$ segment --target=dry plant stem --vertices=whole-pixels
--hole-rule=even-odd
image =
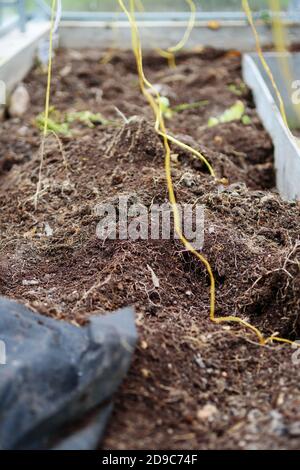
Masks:
[[[263,338],[256,328],[244,321],[235,317],[223,317],[219,319],[215,319],[215,281],[211,266],[207,259],[195,250],[194,248],[183,235],[181,231],[179,215],[173,185],[171,174],[171,153],[169,144],[169,140],[182,146],[182,143],[173,138],[170,139],[167,134],[160,104],[157,104],[152,95],[147,90],[145,85],[156,92],[157,98],[157,102],[160,103],[159,94],[146,78],[143,71],[141,47],[137,28],[134,17],[134,0],[131,0],[131,13],[128,12],[122,0],[118,0],[121,6],[127,15],[131,25],[132,31],[133,50],[136,58],[141,89],[153,110],[156,117],[155,129],[163,138],[166,153],[165,160],[165,166],[167,183],[169,195],[169,199],[173,209],[175,230],[184,246],[188,250],[198,258],[206,268],[210,278],[210,316],[211,320],[219,323],[223,321],[233,321],[241,323],[256,332],[261,343]],[[210,172],[214,175],[213,169],[208,163]],[[190,147],[183,144],[185,149],[190,150]]]
[[[279,104],[280,111],[284,122],[288,129],[288,123],[284,105],[281,95],[271,70],[266,61],[262,50],[258,33],[255,26],[252,13],[249,5],[248,0],[242,0],[242,5],[254,35],[256,44],[256,49],[259,56],[261,62],[271,82],[273,88],[276,94]]]
[[[135,9],[135,0],[130,0],[130,13],[126,8],[123,0],[118,0],[121,7],[127,16],[131,27],[133,49],[137,64],[140,87],[143,94],[148,101],[156,117],[155,128],[158,134],[162,136],[165,149],[165,168],[167,184],[169,196],[169,200],[171,204],[174,216],[174,224],[177,235],[187,250],[197,257],[205,267],[210,279],[210,319],[214,322],[218,324],[225,322],[234,322],[242,325],[257,335],[260,345],[264,345],[269,342],[274,341],[291,344],[295,342],[274,336],[265,339],[262,333],[254,326],[241,318],[233,316],[215,318],[215,307],[216,295],[215,280],[210,263],[203,255],[199,253],[183,235],[181,229],[180,219],[172,180],[171,169],[171,152],[169,144],[169,137],[166,131],[161,105],[160,96],[156,89],[147,79],[144,74],[142,56],[141,44],[138,30],[134,15]],[[146,87],[150,88],[156,94],[157,102],[149,92]],[[210,171],[214,173],[211,167],[209,166]]]
[[[41,188],[42,174],[43,163],[44,159],[45,145],[48,127],[50,96],[51,85],[52,65],[53,37],[53,31],[54,25],[56,4],[56,0],[52,0],[51,15],[50,29],[49,40],[49,53],[48,62],[47,83],[45,103],[45,116],[43,132],[41,145],[40,150],[40,162],[38,180],[37,186],[36,193],[34,197],[34,206],[35,210],[37,209],[38,199]]]
[[[70,182],[69,172],[69,168],[68,163],[65,152],[63,146],[63,144],[60,138],[57,133],[52,130],[51,132],[54,136],[57,141],[60,151],[65,169],[67,178],[67,181]]]
[[[189,21],[187,27],[183,36],[181,40],[174,46],[170,47],[166,50],[160,49],[158,48],[157,50],[159,54],[167,59],[170,67],[176,67],[175,53],[181,50],[187,42],[193,29],[195,24],[196,14],[196,8],[195,3],[191,0],[185,0],[190,8],[191,13]]]
[[[167,59],[169,67],[171,68],[175,68],[176,67],[176,63],[175,54],[172,52],[167,51],[157,48],[156,49],[157,53],[162,57]]]
[[[102,287],[110,282],[111,278],[111,274],[110,274],[103,280],[101,279],[96,282],[96,283],[92,285],[90,289],[84,293],[84,294],[77,302],[73,310],[74,311],[88,298],[90,294],[91,294],[96,290]]]

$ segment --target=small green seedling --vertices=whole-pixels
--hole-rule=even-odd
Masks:
[[[84,111],[68,113],[63,114],[58,111],[52,106],[49,111],[49,116],[47,125],[48,131],[52,131],[59,135],[72,136],[72,131],[70,127],[74,122],[80,122],[90,128],[93,128],[97,124],[105,125],[114,124],[114,122],[110,121],[103,117],[102,113],[93,113],[89,111]],[[36,124],[39,129],[43,131],[45,124],[45,118],[44,113],[40,113],[36,118]]]
[[[237,85],[238,84],[232,83],[228,85],[228,89],[234,94],[237,96],[241,96],[246,92],[247,88],[245,84],[246,83],[241,82],[241,83]]]
[[[159,101],[160,108],[162,113],[165,118],[170,119],[173,117],[173,113],[171,108],[169,99],[167,97],[161,96],[158,101]]]
[[[272,23],[272,18],[268,10],[264,10],[262,11],[261,11],[259,16],[260,16],[261,21],[263,21],[265,25],[271,25]]]
[[[69,136],[71,135],[71,132],[69,126],[67,122],[61,122],[61,118],[60,113],[57,112],[54,107],[51,107],[49,111],[49,116],[47,122],[47,131],[53,131],[55,134]],[[45,116],[44,112],[38,115],[35,120],[37,126],[41,131],[44,129],[45,125]]]
[[[213,127],[221,123],[228,123],[234,121],[239,121],[239,120],[243,122],[243,124],[247,125],[251,123],[251,118],[247,115],[245,113],[245,107],[243,102],[239,100],[234,104],[234,105],[229,108],[223,113],[217,117],[210,117],[208,121],[208,127]]]
[[[245,114],[243,115],[241,120],[244,125],[250,125],[252,122],[251,117]]]
[[[93,113],[89,111],[81,111],[79,112],[67,113],[66,115],[66,119],[68,123],[72,123],[76,121],[78,121],[86,125],[90,128],[94,128],[95,124],[107,125],[111,123],[112,122],[105,119],[101,113]]]
[[[177,105],[173,107],[170,106],[170,102],[168,98],[163,96],[159,98],[159,101],[163,116],[168,119],[171,119],[174,115],[174,114],[187,110],[194,109],[200,107],[205,106],[209,104],[209,100],[204,100],[196,102],[190,103],[185,103]]]
[[[179,112],[187,110],[194,109],[201,107],[207,106],[209,103],[209,101],[207,100],[201,100],[203,101],[199,101],[190,103],[185,103],[177,105],[171,108],[174,112]]]

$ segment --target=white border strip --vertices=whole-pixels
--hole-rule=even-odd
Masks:
[[[6,85],[7,92],[11,91],[14,86],[24,78],[32,66],[39,42],[49,34],[50,26],[48,22],[36,22],[32,21],[27,24],[26,32],[23,33],[16,29],[0,39],[0,78]]]
[[[275,165],[276,171],[277,187],[282,197],[289,200],[300,199],[300,149],[295,138],[290,131],[285,125],[279,110],[268,87],[255,62],[249,54],[243,55],[243,74],[246,84],[252,89],[257,111],[266,129],[270,135],[273,141],[275,149]]]

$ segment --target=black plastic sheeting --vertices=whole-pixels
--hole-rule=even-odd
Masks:
[[[92,315],[85,327],[80,328],[68,323],[43,316],[14,301],[0,297],[0,339],[6,345],[6,365],[0,365],[0,449],[94,449],[98,447],[103,434],[112,409],[112,397],[128,370],[137,338],[133,309],[125,308],[107,315]]]

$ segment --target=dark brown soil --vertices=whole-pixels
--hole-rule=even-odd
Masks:
[[[176,241],[99,241],[96,236],[97,217],[93,209],[101,201],[115,201],[118,195],[126,195],[148,206],[167,200],[162,142],[153,129],[153,117],[139,91],[132,53],[85,51],[59,51],[55,60],[51,102],[59,111],[84,110],[99,112],[116,123],[90,129],[82,124],[75,124],[73,137],[62,137],[67,168],[54,138],[48,138],[38,209],[34,210],[33,200],[38,180],[40,132],[34,127],[34,118],[43,108],[46,74],[37,66],[26,80],[32,103],[24,119],[7,119],[1,125],[0,146],[1,198],[0,294],[21,300],[42,313],[80,324],[86,321],[91,313],[108,311],[130,304],[135,305],[140,339],[129,375],[116,398],[115,410],[103,447],[114,449],[233,449],[300,448],[300,400],[298,355],[291,347],[276,345],[260,347],[250,333],[232,324],[219,326],[209,322],[209,280],[201,264]],[[152,83],[160,85],[173,106],[208,99],[209,105],[175,114],[167,123],[170,132],[201,151],[213,165],[219,178],[228,178],[229,184],[224,186],[214,181],[200,164],[180,149],[173,146],[173,176],[178,201],[205,204],[206,215],[204,253],[211,263],[217,282],[217,315],[237,315],[252,322],[266,334],[276,333],[294,339],[300,335],[299,204],[282,201],[274,189],[273,147],[257,116],[250,92],[241,86],[241,61],[237,54],[207,49],[200,53],[181,54],[176,69],[169,69],[163,60],[149,53],[145,58],[145,71]],[[207,128],[207,120],[234,104],[238,98],[244,102],[252,123],[246,126],[239,121]],[[153,285],[151,268],[159,280],[159,288]],[[130,122],[123,122],[115,107],[123,113]],[[243,89],[238,97],[232,89]]]

